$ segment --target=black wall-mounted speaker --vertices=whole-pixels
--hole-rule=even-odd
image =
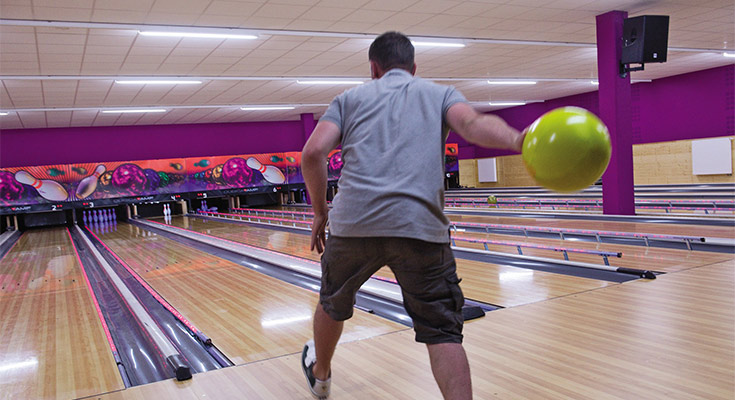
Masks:
[[[621,64],[642,63],[666,62],[667,56],[669,16],[645,15],[625,19],[623,25],[623,44]]]

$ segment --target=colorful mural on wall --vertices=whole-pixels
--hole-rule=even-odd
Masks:
[[[458,160],[459,146],[457,143],[447,143],[445,146],[445,172],[459,172]]]
[[[70,202],[125,197],[176,193],[287,184],[291,182],[303,182],[300,171],[300,153],[274,153],[266,154],[167,159],[123,162],[108,162],[11,168],[0,170],[0,206],[46,203]]]
[[[301,152],[296,152],[150,160],[121,162],[107,162],[8,168],[0,170],[0,206],[15,206],[35,204],[71,202],[153,195],[172,194],[218,190],[299,184],[304,183],[301,167]],[[343,164],[341,150],[332,150],[327,159],[329,181],[338,180]],[[447,144],[445,154],[447,172],[458,170],[457,156],[458,148],[457,144]]]

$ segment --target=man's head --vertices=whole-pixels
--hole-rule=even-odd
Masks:
[[[374,40],[369,49],[369,58],[373,78],[379,78],[391,69],[398,68],[403,69],[413,74],[415,73],[416,66],[414,62],[414,48],[409,38],[398,32],[391,31],[382,34]]]

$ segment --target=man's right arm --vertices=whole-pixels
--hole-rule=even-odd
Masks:
[[[502,118],[489,114],[481,114],[474,110],[471,106],[466,103],[461,102],[453,105],[447,110],[446,116],[446,120],[451,129],[456,132],[463,138],[472,144],[487,148],[507,149],[521,152],[523,141],[525,135],[514,128],[510,127]]]

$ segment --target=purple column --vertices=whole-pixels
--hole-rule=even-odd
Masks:
[[[310,113],[306,113],[304,114],[300,114],[301,123],[302,123],[303,139],[302,148],[312,133],[316,123],[314,119],[314,115]]]
[[[608,167],[602,178],[603,206],[603,214],[635,215],[632,143],[631,96],[630,77],[620,78],[619,73],[619,62],[621,58],[623,22],[627,15],[625,11],[612,11],[596,17],[597,49],[599,89],[599,115],[610,131],[612,148],[612,156]]]

